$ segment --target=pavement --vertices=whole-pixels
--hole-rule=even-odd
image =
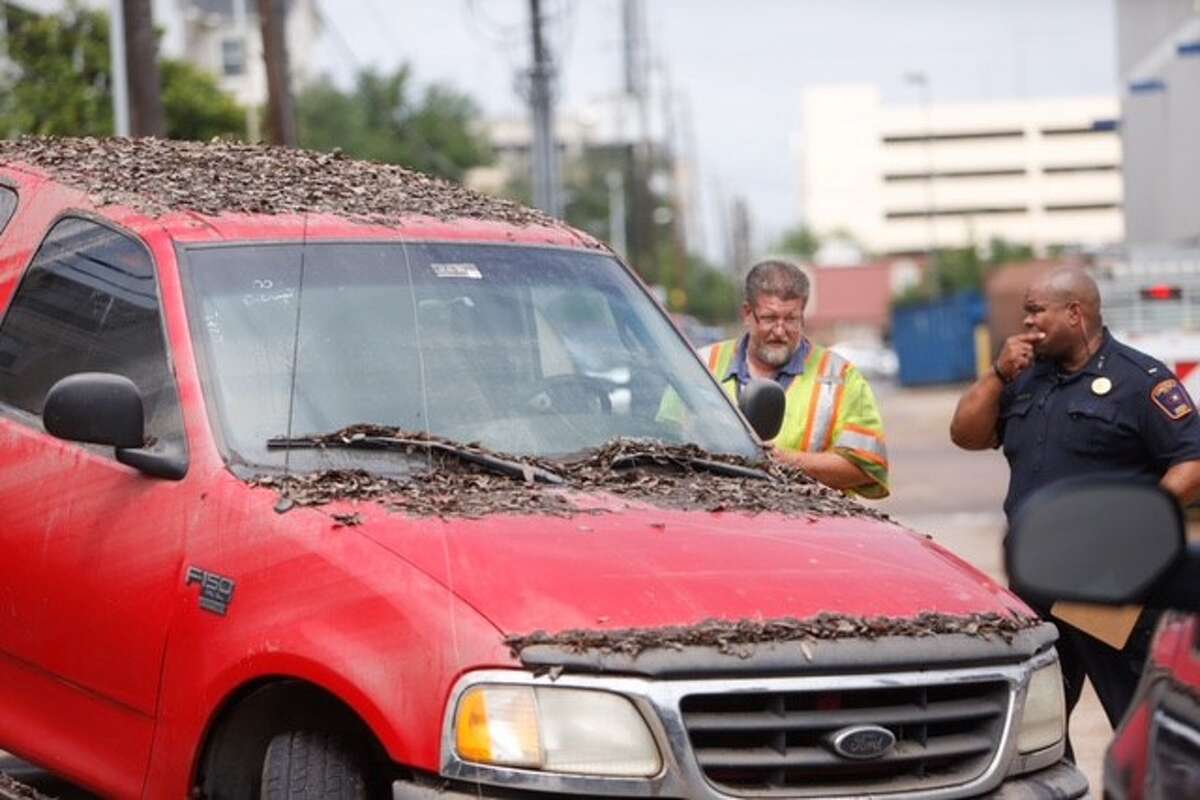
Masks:
[[[1001,510],[1008,483],[1008,466],[1000,451],[963,452],[950,441],[948,429],[957,401],[965,386],[906,389],[889,384],[872,382],[884,421],[890,466],[891,496],[876,505],[902,524],[933,536],[935,541],[997,580],[1004,582],[1002,543],[1006,521]],[[1070,729],[1078,766],[1088,778],[1093,795],[1100,796],[1103,754],[1113,732],[1089,682],[1071,718]]]

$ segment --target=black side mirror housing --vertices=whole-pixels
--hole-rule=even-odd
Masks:
[[[52,386],[45,399],[42,413],[44,426],[49,433],[61,439],[107,445],[119,448],[141,448],[144,443],[144,413],[141,395],[134,383],[128,377],[107,373],[78,373],[61,379]]]
[[[1025,596],[1041,599],[1110,604],[1141,602],[1158,593],[1169,574],[1178,571],[1187,548],[1183,515],[1175,499],[1159,487],[1125,483],[1099,482],[1051,486],[1032,497],[1016,516],[1005,543],[1007,570],[1014,589]]]
[[[775,438],[782,426],[786,402],[785,392],[775,381],[763,379],[752,379],[741,392],[739,400],[739,408],[760,439],[765,442]]]
[[[118,461],[149,475],[174,480],[183,479],[187,469],[187,457],[153,452],[145,448],[145,424],[142,397],[136,385],[127,377],[109,373],[78,373],[60,379],[50,388],[43,405],[42,419],[46,431],[61,439],[111,446],[115,448]]]

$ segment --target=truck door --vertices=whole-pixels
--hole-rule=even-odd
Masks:
[[[149,250],[135,237],[90,219],[66,217],[53,224],[24,274],[0,324],[0,551],[5,554],[6,574],[0,596],[0,740],[23,756],[109,794],[139,794],[148,759],[167,627],[180,566],[186,512],[174,499],[182,484],[149,477],[115,461],[113,449],[58,440],[43,431],[40,414],[47,390],[62,377],[81,372],[111,372],[131,378],[142,393],[150,446],[184,454],[184,429],[167,352],[153,262]]]

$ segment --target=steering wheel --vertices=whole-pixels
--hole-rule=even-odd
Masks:
[[[605,414],[612,414],[612,403],[610,392],[616,387],[609,381],[581,374],[560,374],[543,377],[536,385],[536,390],[524,402],[526,406],[543,413],[580,413],[594,409],[591,404],[594,399],[599,401],[599,410]]]

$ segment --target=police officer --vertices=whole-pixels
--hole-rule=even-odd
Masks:
[[[699,354],[735,403],[742,388],[754,377],[774,379],[787,393],[783,425],[773,444],[776,458],[795,465],[824,484],[874,499],[888,496],[888,463],[881,417],[868,382],[850,362],[835,353],[811,342],[804,334],[804,311],[809,293],[808,277],[797,266],[777,259],[755,264],[746,277],[742,316],[745,332],[741,337],[704,347]]]
[[[1058,268],[1033,283],[1024,297],[1024,333],[1008,338],[992,368],[961,396],[950,429],[952,441],[968,451],[1001,446],[1011,470],[1004,510],[1010,521],[1033,492],[1053,483],[1097,476],[1160,485],[1185,504],[1200,496],[1200,415],[1176,377],[1160,362],[1114,339],[1102,323],[1098,286],[1086,272],[1078,268]],[[1059,646],[1069,714],[1080,696],[1084,672],[1090,677],[1111,724],[1116,725],[1128,707],[1137,684],[1157,614],[1145,611],[1121,652],[1058,619]],[[1050,611],[1030,598],[1041,613]]]

